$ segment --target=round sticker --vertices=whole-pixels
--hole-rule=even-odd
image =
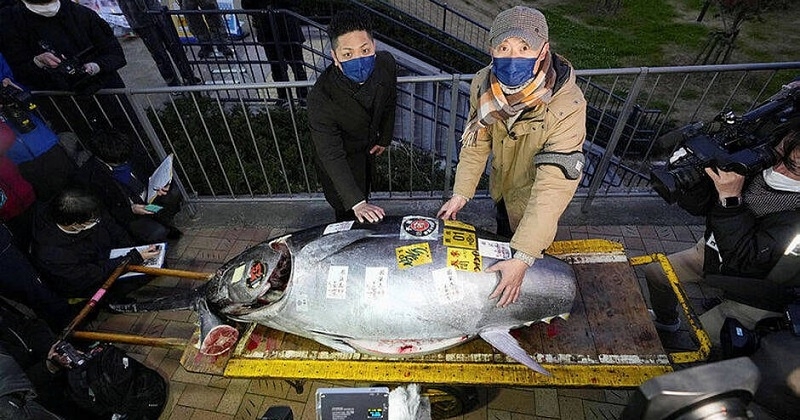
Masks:
[[[437,226],[435,222],[433,222],[429,219],[421,218],[411,218],[413,219],[403,220],[403,227],[404,231],[410,235],[418,237],[428,236],[429,235],[436,230]]]

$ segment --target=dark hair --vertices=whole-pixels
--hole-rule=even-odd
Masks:
[[[789,170],[793,172],[797,171],[798,166],[792,159],[794,150],[800,150],[800,127],[796,127],[787,133],[782,140],[781,161]]]
[[[342,10],[335,14],[328,25],[327,31],[333,50],[337,45],[339,36],[352,32],[359,31],[366,31],[371,40],[373,37],[373,32],[372,23],[368,15],[362,12],[354,10]]]
[[[53,221],[58,224],[66,226],[78,223],[84,223],[99,216],[100,212],[100,203],[96,196],[87,190],[79,187],[67,187],[54,197],[49,204],[49,214]]]
[[[130,140],[125,134],[113,129],[101,129],[94,132],[91,139],[90,146],[91,150],[97,158],[108,164],[120,164],[128,161],[130,158],[132,147]]]

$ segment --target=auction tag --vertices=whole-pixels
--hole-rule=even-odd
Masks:
[[[444,229],[443,236],[443,244],[448,247],[455,247],[472,249],[476,249],[477,245],[477,239],[475,233],[461,230],[451,229]]]
[[[323,232],[323,235],[327,235],[327,234],[350,230],[355,222],[353,221],[344,221],[330,224],[326,226]]]
[[[471,231],[475,232],[475,227],[469,224],[456,220],[445,220],[444,223],[445,227],[449,227],[462,229]]]
[[[507,242],[503,242],[484,239],[478,239],[478,248],[480,255],[485,257],[504,260],[512,258],[510,244]]]
[[[382,298],[387,294],[388,288],[388,267],[366,267],[365,274],[365,298],[368,300],[372,300]]]
[[[347,266],[330,266],[327,279],[326,288],[326,298],[331,299],[346,299],[346,290],[349,267]]]
[[[457,302],[463,300],[464,294],[462,289],[458,284],[456,271],[451,267],[446,267],[444,268],[433,271],[432,274],[438,297],[440,303],[446,303]]]
[[[425,264],[432,263],[432,257],[430,248],[428,242],[420,243],[403,246],[395,249],[396,253],[398,268],[404,269]]]
[[[447,248],[447,266],[452,267],[458,270],[474,272],[478,272],[482,271],[482,258],[478,251],[459,248]]]

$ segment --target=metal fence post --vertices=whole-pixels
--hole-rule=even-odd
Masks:
[[[129,89],[126,89],[125,96],[132,107],[144,131],[145,136],[148,138],[160,161],[162,161],[168,155],[143,107],[134,98]],[[181,182],[177,173],[173,173],[173,187],[177,187],[186,205],[186,209],[191,217],[195,217],[197,213],[197,209],[194,203],[190,200],[190,196]]]
[[[602,184],[617,145],[629,118],[639,93],[646,77],[649,72],[649,68],[642,66],[626,98],[619,116],[618,116],[611,135],[598,167],[594,170],[594,177],[590,185],[588,194],[581,208],[582,212],[587,212],[597,192]]]
[[[451,188],[452,170],[452,166],[454,158],[456,137],[456,128],[459,94],[460,74],[453,74],[451,84],[451,93],[448,130],[446,153],[445,174],[444,185],[442,191],[442,200],[446,199],[449,195]]]

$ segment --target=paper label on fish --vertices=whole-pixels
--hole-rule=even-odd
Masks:
[[[355,221],[344,221],[340,222],[334,223],[327,225],[323,232],[323,235],[344,231],[349,231],[352,227]]]
[[[326,298],[331,299],[346,299],[346,289],[349,270],[349,266],[331,266],[329,269],[326,285]]]
[[[448,247],[455,247],[471,249],[476,249],[477,245],[477,238],[474,232],[470,232],[454,229],[444,229],[443,236],[443,244]]]
[[[457,282],[457,275],[456,270],[452,267],[446,267],[432,272],[439,302],[444,304],[461,301],[464,297],[464,292]]]
[[[481,256],[477,250],[471,250],[459,248],[447,248],[447,266],[452,267],[458,270],[474,272],[478,272],[482,271],[482,260]]]
[[[388,267],[366,267],[365,276],[365,298],[368,300],[380,299],[386,295],[388,290]]]
[[[507,242],[502,242],[484,239],[478,239],[478,249],[481,255],[485,257],[504,260],[512,258],[510,244]]]
[[[456,220],[445,220],[444,223],[445,227],[449,227],[467,230],[471,231],[475,231],[475,227],[469,224]]]
[[[429,243],[425,242],[423,243],[413,244],[395,248],[398,268],[404,269],[425,264],[433,263]]]
[[[438,237],[438,220],[433,218],[418,216],[407,216],[402,219],[400,233],[400,239],[407,240],[436,240]]]

